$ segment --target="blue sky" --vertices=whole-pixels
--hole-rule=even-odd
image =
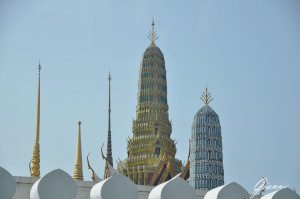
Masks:
[[[193,116],[204,105],[199,97],[207,84],[214,98],[211,105],[219,115],[222,127],[225,177],[226,182],[237,181],[251,191],[258,180],[267,176],[271,184],[290,185],[300,192],[300,146],[299,142],[300,100],[300,2],[296,0],[241,0],[161,1],[139,0],[135,1],[97,0],[31,0],[27,1],[7,0],[0,0],[0,121],[0,165],[7,169],[14,175],[29,176],[28,165],[32,155],[36,114],[37,76],[37,65],[40,58],[43,67],[41,87],[41,171],[43,175],[56,168],[60,168],[72,174],[74,165],[77,130],[77,121],[82,120],[82,144],[84,157],[91,151],[91,162],[98,174],[102,177],[104,164],[100,154],[100,145],[106,141],[107,127],[107,75],[110,68],[112,75],[112,111],[113,155],[116,160],[126,158],[126,137],[131,135],[132,120],[135,116],[138,70],[141,57],[149,42],[147,38],[152,18],[155,17],[157,31],[159,38],[156,43],[165,55],[167,72],[169,113],[173,123],[172,137],[177,140],[177,158],[186,160]],[[91,179],[85,163],[84,168],[85,179]]]

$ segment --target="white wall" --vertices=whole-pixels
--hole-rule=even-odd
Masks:
[[[14,195],[13,199],[30,199],[30,190],[32,186],[38,179],[39,178],[29,177],[21,177],[17,176],[15,178],[17,185],[16,191]],[[91,188],[95,185],[95,183],[91,181],[75,181],[78,189],[76,199],[90,199],[90,192]],[[150,192],[154,187],[150,186],[138,186],[139,195],[139,199],[148,199],[148,196]],[[196,191],[197,197],[197,199],[203,199],[206,192],[202,191]]]

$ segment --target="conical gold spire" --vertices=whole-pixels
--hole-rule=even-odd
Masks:
[[[35,142],[33,152],[33,157],[30,164],[30,175],[33,177],[40,177],[40,148],[39,144],[40,128],[40,76],[41,66],[39,62],[38,71],[39,78],[38,81],[38,87],[37,106],[37,118],[36,125]]]
[[[82,161],[82,156],[81,139],[81,123],[79,120],[78,125],[78,139],[77,143],[76,156],[74,172],[73,179],[80,180],[82,181],[83,180],[83,176]]]

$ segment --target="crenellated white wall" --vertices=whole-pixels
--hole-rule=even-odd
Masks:
[[[20,177],[19,176],[15,177],[15,178],[17,186],[15,193],[13,197],[13,199],[30,199],[30,192],[31,188],[33,185],[38,179],[39,178],[29,177]]]
[[[38,179],[39,178],[29,177],[22,177],[16,176],[15,178],[17,185],[16,191],[13,197],[13,199],[30,199],[30,192],[31,188],[33,185]],[[91,188],[95,185],[95,183],[91,181],[75,181],[76,184],[78,189],[77,190],[77,194],[76,199],[90,199],[90,192]],[[139,199],[148,199],[149,194],[154,187],[152,186],[145,186],[140,185],[138,188],[139,195]],[[197,199],[203,199],[206,192],[198,190],[197,192],[196,190]]]
[[[196,199],[241,199],[241,196],[245,198],[249,198],[248,193],[244,188],[236,183],[230,183],[220,187],[216,188],[208,192],[199,190],[196,190]],[[10,181],[16,181],[16,189],[12,199],[30,199],[30,192],[32,187],[40,178],[28,177],[12,177],[10,174]],[[300,197],[297,193],[290,189],[283,189],[273,192],[262,197],[261,196],[257,196],[251,199],[267,198],[265,199],[300,199]],[[77,188],[77,194],[75,199],[90,199],[90,193],[92,188],[96,183],[89,181],[74,181]],[[149,199],[149,193],[156,187],[148,186],[137,186],[138,194],[138,199]],[[3,192],[9,183],[2,174],[2,179],[0,175],[0,189]],[[174,187],[170,190],[166,192],[172,193],[162,198],[168,198],[173,195]],[[182,186],[174,186],[176,187],[175,193],[178,187],[179,192]],[[68,182],[74,186],[74,182],[70,176],[71,182],[72,183]],[[3,196],[0,191],[0,199],[3,199]],[[189,199],[188,197],[183,199]],[[52,182],[56,184],[58,183]],[[115,188],[118,189],[118,187]]]

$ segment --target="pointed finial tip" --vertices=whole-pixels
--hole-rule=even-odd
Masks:
[[[208,89],[206,84],[205,92],[203,92],[201,97],[202,101],[206,104],[204,105],[209,105],[209,104],[213,99],[210,92],[209,93]]]
[[[111,78],[112,80],[110,71],[109,69],[108,79],[110,82]]]
[[[151,45],[155,45],[155,43],[154,43],[158,38],[157,34],[155,30],[155,27],[154,18],[152,18],[152,23],[151,24],[152,28],[149,34],[148,35],[149,40],[150,38],[151,44]]]
[[[41,65],[40,60],[38,66],[38,71],[40,72],[42,68]]]

